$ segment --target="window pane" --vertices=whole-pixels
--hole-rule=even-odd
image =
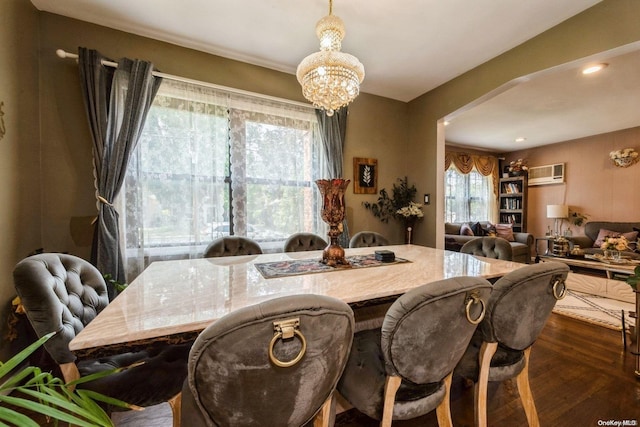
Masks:
[[[181,83],[164,79],[150,110],[139,143],[127,169],[125,184],[118,199],[121,225],[121,236],[130,276],[134,276],[154,259],[199,257],[208,243],[217,238],[232,234],[249,237],[259,241],[265,251],[281,248],[285,239],[294,232],[305,231],[324,234],[326,226],[319,217],[319,196],[314,180],[324,176],[325,163],[314,109],[243,95],[238,95],[189,83]]]
[[[467,174],[461,174],[456,168],[452,166],[445,172],[445,222],[469,222],[488,221],[490,218],[490,203],[493,203],[491,176],[486,177],[474,170]]]
[[[141,205],[142,211],[140,230],[130,229],[129,232],[139,232],[146,246],[187,245],[209,240],[208,228],[214,223],[228,220],[228,190],[224,180],[226,174],[228,154],[226,113],[218,107],[196,103],[190,106],[192,111],[185,109],[184,101],[158,96],[149,113],[146,125],[140,140],[136,164],[130,165],[130,170],[137,170],[136,179],[130,181],[142,195]],[[127,242],[130,247],[141,243],[134,239]]]

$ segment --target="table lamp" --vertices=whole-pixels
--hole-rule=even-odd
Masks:
[[[562,220],[568,217],[568,205],[547,205],[547,218],[554,219],[554,234],[557,238],[561,233],[561,228]]]

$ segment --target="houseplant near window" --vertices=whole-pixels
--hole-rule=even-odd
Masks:
[[[23,367],[12,373],[17,368],[37,349],[55,333],[51,333],[44,336],[17,354],[5,363],[0,362],[0,377],[7,378],[0,386],[0,424],[6,423],[27,427],[39,427],[38,422],[30,417],[27,413],[33,413],[39,414],[47,418],[65,422],[75,426],[85,427],[102,426],[113,426],[113,422],[103,409],[99,406],[98,402],[130,409],[139,409],[139,408],[89,390],[75,389],[76,385],[109,375],[122,369],[106,371],[84,377],[71,383],[66,384],[60,379],[47,372],[42,372],[40,368],[32,366]],[[16,408],[23,408],[26,413],[19,412]]]
[[[385,188],[380,190],[377,203],[363,202],[363,206],[384,223],[388,223],[389,219],[393,218],[403,222],[406,234],[405,239],[405,243],[412,243],[413,231],[417,220],[423,217],[422,204],[414,202],[417,192],[415,185],[409,185],[407,176],[403,178],[398,178],[397,183],[392,186],[391,197]]]

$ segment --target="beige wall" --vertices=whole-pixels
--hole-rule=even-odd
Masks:
[[[640,197],[637,191],[640,180],[640,164],[625,168],[615,167],[609,157],[611,151],[632,147],[640,152],[640,126],[630,129],[573,140],[537,148],[510,153],[507,157],[507,161],[523,157],[530,166],[539,166],[557,163],[565,163],[565,182],[561,184],[534,186],[528,188],[529,203],[527,211],[528,217],[528,231],[537,236],[543,236],[549,225],[553,231],[553,220],[546,218],[546,204],[567,204],[572,210],[589,215],[587,221],[612,221],[635,222],[640,221]],[[584,234],[583,227],[577,227],[564,221],[564,229],[569,225],[574,235]]]
[[[0,143],[0,234],[2,241],[0,250],[0,360],[7,360],[9,345],[4,339],[9,302],[15,294],[12,282],[12,271],[16,262],[40,246],[40,166],[38,104],[38,57],[37,36],[38,32],[37,13],[30,2],[21,0],[1,0],[0,6],[0,101],[4,115],[2,118],[6,132]]]
[[[640,40],[640,26],[637,21],[640,14],[640,0],[605,0],[595,6],[509,51],[417,98],[409,103],[409,120],[408,124],[410,148],[407,154],[407,168],[410,172],[409,179],[417,182],[419,194],[426,193],[437,194],[432,199],[436,202],[426,209],[426,221],[417,231],[417,243],[434,246],[443,244],[443,233],[442,214],[444,210],[443,188],[441,184],[443,174],[444,136],[438,138],[436,122],[445,116],[472,103],[486,94],[516,78]],[[440,221],[435,220],[440,214]]]

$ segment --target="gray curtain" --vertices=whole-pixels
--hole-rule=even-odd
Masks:
[[[319,124],[321,137],[327,160],[330,176],[327,178],[343,178],[343,154],[346,131],[348,108],[346,106],[336,111],[332,116],[327,116],[325,110],[316,109],[316,114]],[[339,238],[340,245],[344,248],[349,246],[350,235],[346,217],[343,222],[343,232]]]
[[[96,194],[99,208],[91,255],[91,261],[102,274],[110,274],[112,278],[123,284],[126,280],[119,238],[118,214],[112,203],[121,188],[129,159],[137,143],[149,109],[161,82],[159,78],[152,76],[153,64],[144,61],[124,59],[118,60],[118,67],[115,71],[101,64],[103,58],[97,51],[79,47],[79,64],[81,84],[85,106],[93,140],[93,148]],[[109,300],[116,296],[115,289],[108,283]]]

